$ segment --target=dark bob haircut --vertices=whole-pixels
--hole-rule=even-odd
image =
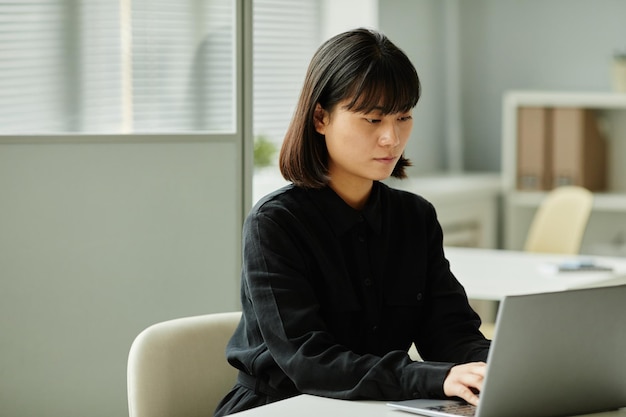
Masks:
[[[409,111],[417,104],[421,91],[418,74],[407,56],[384,35],[372,30],[360,28],[337,35],[322,44],[313,57],[309,65],[300,97],[280,151],[279,164],[283,177],[299,186],[319,189],[328,183],[328,153],[323,136],[316,131],[314,121],[316,103],[330,113],[339,102],[350,99],[346,110],[365,113],[382,108],[383,115]],[[410,166],[410,161],[402,155],[391,175],[397,178],[406,178],[405,167]]]

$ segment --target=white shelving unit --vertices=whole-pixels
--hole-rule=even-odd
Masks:
[[[608,142],[608,166],[599,169],[607,169],[608,181],[607,190],[595,193],[593,210],[581,251],[582,253],[603,255],[626,256],[626,94],[611,93],[523,91],[510,91],[503,98],[502,153],[502,169],[504,192],[504,244],[506,249],[521,249],[525,240],[530,222],[545,193],[516,190],[517,156],[517,108],[524,106],[557,107],[574,107],[594,110],[604,135]]]

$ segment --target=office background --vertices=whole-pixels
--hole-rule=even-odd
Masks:
[[[235,133],[207,139],[196,133],[180,134],[174,139],[160,135],[78,136],[7,135],[0,137],[0,396],[0,414],[12,416],[126,416],[125,358],[133,338],[145,326],[169,318],[237,309],[240,220],[251,203],[250,135],[253,127],[240,122]],[[610,91],[609,67],[613,52],[626,49],[626,3],[619,0],[373,0],[369,1],[321,2],[319,42],[338,30],[361,25],[379,27],[401,46],[415,62],[425,89],[415,115],[415,130],[406,154],[414,161],[413,176],[452,170],[500,172],[502,92],[512,89],[583,91]],[[245,101],[235,106],[237,114],[250,113],[251,91],[243,91]],[[241,66],[236,69],[238,83],[252,78],[252,71]],[[249,45],[237,50],[250,57]],[[236,27],[250,25],[240,16]],[[250,12],[249,3],[235,2]]]

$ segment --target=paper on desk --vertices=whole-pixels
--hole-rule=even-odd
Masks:
[[[613,272],[613,267],[596,263],[593,259],[583,258],[575,259],[567,260],[556,263],[545,263],[540,265],[539,270],[548,274],[558,274],[562,273],[567,274],[573,273],[608,272]]]

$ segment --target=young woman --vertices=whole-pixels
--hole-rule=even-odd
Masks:
[[[249,213],[244,225],[241,294],[243,317],[227,348],[228,361],[239,370],[238,383],[215,410],[218,417],[303,393],[342,399],[396,400],[414,398],[460,397],[476,405],[484,374],[489,342],[479,331],[480,319],[469,306],[465,291],[450,271],[442,246],[442,231],[432,205],[417,195],[389,188],[380,181],[392,176],[403,178],[409,161],[402,156],[413,125],[412,112],[420,97],[420,82],[415,69],[405,54],[380,33],[363,28],[336,35],[321,46],[312,59],[295,113],[280,152],[280,168],[284,177],[293,183],[263,198]],[[424,361],[412,361],[407,352],[413,342]]]

